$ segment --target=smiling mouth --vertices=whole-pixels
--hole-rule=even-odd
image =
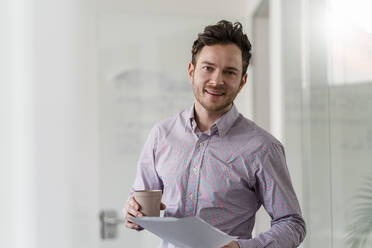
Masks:
[[[213,96],[222,96],[226,93],[215,91],[209,90],[205,90],[206,93]]]

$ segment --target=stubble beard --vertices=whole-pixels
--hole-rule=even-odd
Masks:
[[[226,101],[222,103],[217,105],[218,104],[210,104],[203,101],[203,99],[199,99],[199,96],[196,96],[196,99],[203,108],[209,112],[214,113],[218,113],[223,112],[227,109],[232,105],[233,101]]]
[[[194,83],[193,84],[193,92],[196,100],[207,112],[214,113],[219,113],[226,112],[227,109],[228,111],[233,102],[237,94],[233,95],[234,96],[229,96],[225,98],[223,102],[214,104],[210,102],[205,101],[204,99],[208,93],[205,92],[204,88],[195,88]]]

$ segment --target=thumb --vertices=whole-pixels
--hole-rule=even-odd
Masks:
[[[166,208],[166,205],[163,203],[160,204],[160,209],[163,210],[167,209]]]

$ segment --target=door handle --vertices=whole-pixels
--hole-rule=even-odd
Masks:
[[[114,210],[103,210],[99,212],[100,226],[100,231],[101,239],[104,240],[109,239],[113,239],[117,238],[118,234],[118,225],[121,224],[125,223],[125,219],[120,219],[118,213]]]

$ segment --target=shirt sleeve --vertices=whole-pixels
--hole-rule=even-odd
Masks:
[[[255,170],[255,190],[258,198],[271,218],[271,228],[266,232],[260,234],[255,238],[247,240],[242,239],[236,240],[241,248],[289,248],[298,247],[305,237],[306,231],[305,223],[301,213],[300,207],[291,182],[285,159],[284,149],[281,144],[273,144],[252,157],[250,163]]]
[[[158,129],[156,125],[152,129],[145,143],[138,162],[137,167],[137,171],[135,179],[130,192],[129,196],[131,196],[135,190],[163,190],[163,184],[156,171],[155,164],[156,159],[155,157],[158,138]]]

